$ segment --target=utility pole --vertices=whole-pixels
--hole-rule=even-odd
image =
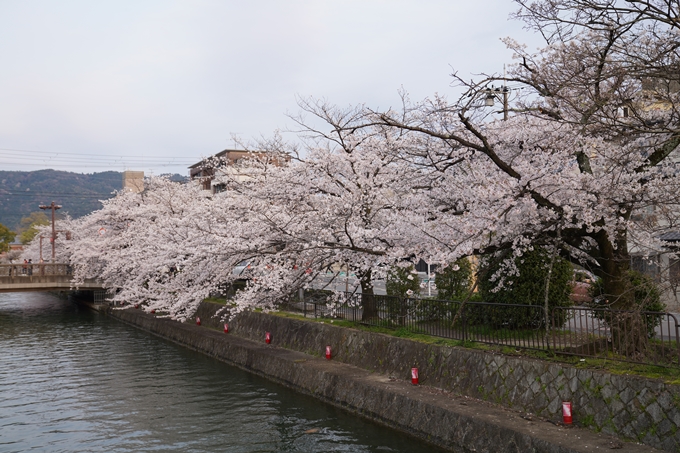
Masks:
[[[52,263],[55,263],[56,259],[55,247],[56,235],[57,235],[55,225],[55,214],[56,210],[61,208],[61,205],[56,205],[53,200],[50,205],[40,205],[39,208],[44,210],[51,209],[52,234],[50,241],[52,244]]]
[[[503,103],[503,120],[507,122],[509,110],[508,102],[510,89],[505,85],[499,88],[486,88],[483,92],[485,95],[485,106],[490,107],[494,105],[495,100],[501,100]]]
[[[506,65],[504,64],[503,90],[503,108],[504,116],[503,120],[507,122],[508,116],[508,93],[509,91],[507,86],[506,69]]]
[[[510,88],[508,88],[507,83],[507,79],[505,73],[505,64],[504,69],[503,86],[499,88],[487,88],[482,91],[485,95],[485,106],[492,107],[495,99],[501,100],[499,93],[502,94],[503,110],[503,120],[507,122],[509,108],[508,104]]]
[[[503,120],[507,122],[508,116],[508,95],[509,91],[507,87],[507,86],[504,85],[502,91],[503,89],[503,114],[504,112]]]

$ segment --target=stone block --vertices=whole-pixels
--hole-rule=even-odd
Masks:
[[[619,394],[620,398],[624,405],[628,406],[631,402],[636,396],[636,392],[629,387],[627,387],[620,391]]]
[[[612,416],[615,416],[624,411],[625,407],[625,405],[618,399],[613,399],[609,404],[609,411]]]
[[[677,436],[673,437],[668,437],[662,440],[659,447],[666,451],[671,452],[680,452],[680,438]]]
[[[646,407],[646,412],[651,416],[653,423],[658,424],[666,418],[659,404],[655,401],[650,404]]]
[[[645,413],[640,413],[635,419],[632,424],[635,429],[636,433],[639,435],[644,432],[647,432],[654,424],[652,417]]]
[[[672,430],[674,426],[672,422],[671,421],[667,419],[663,419],[661,422],[657,423],[656,428],[656,434],[661,438],[666,438]]]
[[[563,399],[558,397],[555,397],[549,404],[546,409],[547,413],[551,415],[556,415],[560,414],[561,416],[562,409],[562,405]]]
[[[569,389],[572,394],[575,394],[582,387],[580,381],[579,382],[578,376],[574,376],[570,379],[569,384]]]

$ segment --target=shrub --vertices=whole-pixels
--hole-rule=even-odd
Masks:
[[[487,303],[527,305],[537,307],[505,307],[478,305],[471,307],[470,316],[466,312],[469,322],[489,324],[499,327],[514,328],[533,328],[544,327],[544,312],[542,308],[545,304],[545,287],[551,255],[540,247],[514,259],[519,272],[518,276],[506,276],[512,283],[507,282],[501,289],[496,290],[498,283],[489,279],[501,269],[501,263],[483,260],[482,266],[488,266],[482,271],[479,286],[482,299]],[[548,296],[548,305],[554,327],[562,327],[567,319],[567,312],[558,308],[572,306],[570,297],[572,286],[573,266],[561,257],[556,257],[553,265]]]
[[[443,300],[462,300],[468,295],[473,283],[473,268],[468,258],[461,258],[454,263],[441,269],[436,272],[436,285],[438,292],[437,298]]]
[[[393,266],[388,272],[386,282],[386,291],[388,296],[409,297],[417,297],[420,292],[420,280],[413,265],[405,267]]]
[[[652,278],[637,271],[631,270],[626,272],[628,289],[633,291],[633,305],[632,310],[651,312],[665,312],[667,308],[665,304],[661,301],[661,293],[657,285]],[[590,306],[593,308],[608,308],[607,296],[605,293],[602,279],[598,279],[591,285],[590,292],[592,299]],[[663,315],[655,315],[649,314],[644,317],[647,331],[648,338],[652,338],[655,333],[655,329],[661,322]],[[608,324],[608,320],[612,319],[612,315],[607,315],[607,312],[602,310],[594,310],[594,316]]]
[[[410,310],[416,301],[409,300],[419,297],[420,291],[420,279],[413,265],[405,267],[394,266],[388,272],[386,282],[386,291],[388,296],[384,300],[383,308],[387,311],[388,318],[393,324],[403,326]]]

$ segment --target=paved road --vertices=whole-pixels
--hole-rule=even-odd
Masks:
[[[609,329],[603,322],[593,317],[585,310],[574,310],[574,317],[570,319],[565,327],[569,330],[585,332],[606,334]],[[664,316],[661,321],[659,326],[656,327],[655,331],[658,339],[674,340],[679,337],[677,325],[680,321],[680,313],[670,313],[671,316]]]

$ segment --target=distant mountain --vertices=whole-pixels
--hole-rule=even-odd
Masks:
[[[11,229],[16,229],[19,225],[21,218],[39,210],[39,205],[43,204],[48,205],[53,201],[63,207],[57,212],[67,214],[75,218],[86,215],[102,207],[100,200],[111,198],[113,192],[122,189],[122,173],[111,171],[98,173],[86,174],[52,170],[41,170],[32,172],[12,171],[0,171],[0,222]],[[177,174],[169,176],[172,180],[185,181],[186,177]]]

